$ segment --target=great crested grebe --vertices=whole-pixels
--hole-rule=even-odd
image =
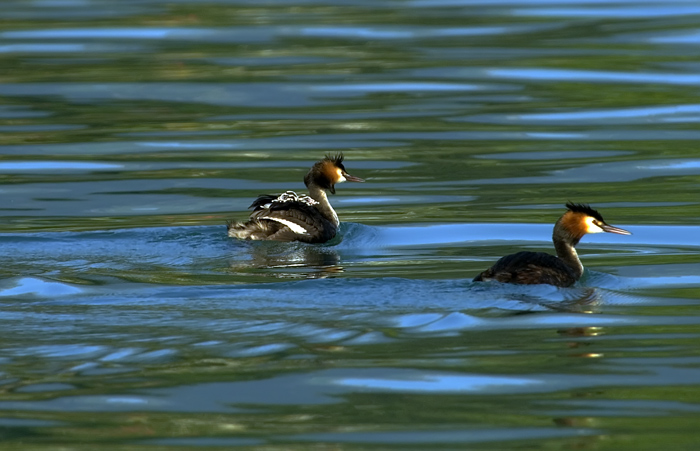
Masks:
[[[632,235],[629,231],[608,225],[600,214],[588,205],[580,204],[566,203],[568,210],[555,224],[552,237],[557,256],[541,252],[533,252],[525,251],[502,257],[490,268],[477,276],[473,281],[485,281],[494,280],[505,283],[520,284],[549,284],[561,287],[569,287],[581,278],[584,269],[574,248],[585,234],[606,232],[624,235]]]
[[[315,163],[303,179],[309,191],[309,196],[298,194],[292,191],[288,191],[278,196],[272,195],[260,195],[249,208],[254,209],[247,222],[228,222],[228,236],[236,238],[250,240],[297,241],[311,243],[322,243],[331,239],[336,235],[339,224],[338,216],[328,201],[326,189],[335,195],[335,184],[346,181],[355,182],[365,182],[360,178],[352,176],[347,173],[343,164],[344,157],[342,153],[335,156],[327,155],[324,159]]]

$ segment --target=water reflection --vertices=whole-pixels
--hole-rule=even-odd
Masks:
[[[558,334],[567,340],[566,344],[567,348],[578,351],[567,355],[568,357],[587,358],[600,358],[605,355],[601,352],[594,352],[587,349],[592,345],[591,341],[581,339],[589,339],[605,333],[604,328],[595,326],[583,326],[557,330]]]
[[[260,243],[250,243],[250,261],[235,261],[230,264],[230,268],[237,273],[247,273],[252,268],[259,270],[271,270],[264,272],[266,276],[284,279],[318,279],[336,276],[345,270],[340,264],[340,255],[330,247],[315,246],[302,243],[274,243],[262,242]]]
[[[560,311],[582,313],[594,313],[600,310],[603,299],[602,292],[598,288],[592,287],[585,287],[581,288],[566,289],[563,301],[554,302],[546,301],[538,301],[539,304],[555,311]]]

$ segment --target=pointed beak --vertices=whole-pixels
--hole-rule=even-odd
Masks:
[[[346,181],[351,182],[365,182],[365,180],[361,178],[349,175],[348,173],[344,172],[342,174]]]
[[[602,224],[601,227],[604,232],[612,233],[616,234],[625,235],[631,235],[632,233],[626,230],[606,224]]]

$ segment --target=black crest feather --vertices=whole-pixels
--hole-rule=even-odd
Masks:
[[[569,202],[565,205],[570,211],[575,212],[582,213],[604,222],[602,215],[596,210],[591,207],[587,204],[578,204]]]
[[[334,155],[328,154],[325,156],[325,160],[332,162],[334,165],[344,170],[343,162],[344,160],[344,156],[342,152],[340,152]]]

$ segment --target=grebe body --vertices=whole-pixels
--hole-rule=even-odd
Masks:
[[[563,287],[568,287],[576,283],[582,276],[584,269],[577,254],[575,247],[585,234],[605,232],[626,235],[632,235],[629,231],[611,226],[604,221],[602,215],[588,205],[567,203],[567,212],[556,222],[552,237],[557,256],[541,252],[531,252],[525,251],[502,257],[491,267],[477,276],[473,281],[486,281],[493,280],[505,283],[520,284],[547,284]]]
[[[336,234],[340,222],[327,197],[326,190],[335,195],[335,185],[344,181],[355,182],[364,182],[362,178],[354,177],[347,173],[343,164],[344,157],[341,153],[335,156],[327,156],[322,160],[314,164],[304,178],[304,182],[309,191],[309,195],[300,195],[292,191],[288,191],[278,196],[272,195],[261,195],[250,206],[253,210],[247,222],[228,223],[228,235],[235,238],[247,240],[296,241],[311,243],[323,243],[333,238]]]

